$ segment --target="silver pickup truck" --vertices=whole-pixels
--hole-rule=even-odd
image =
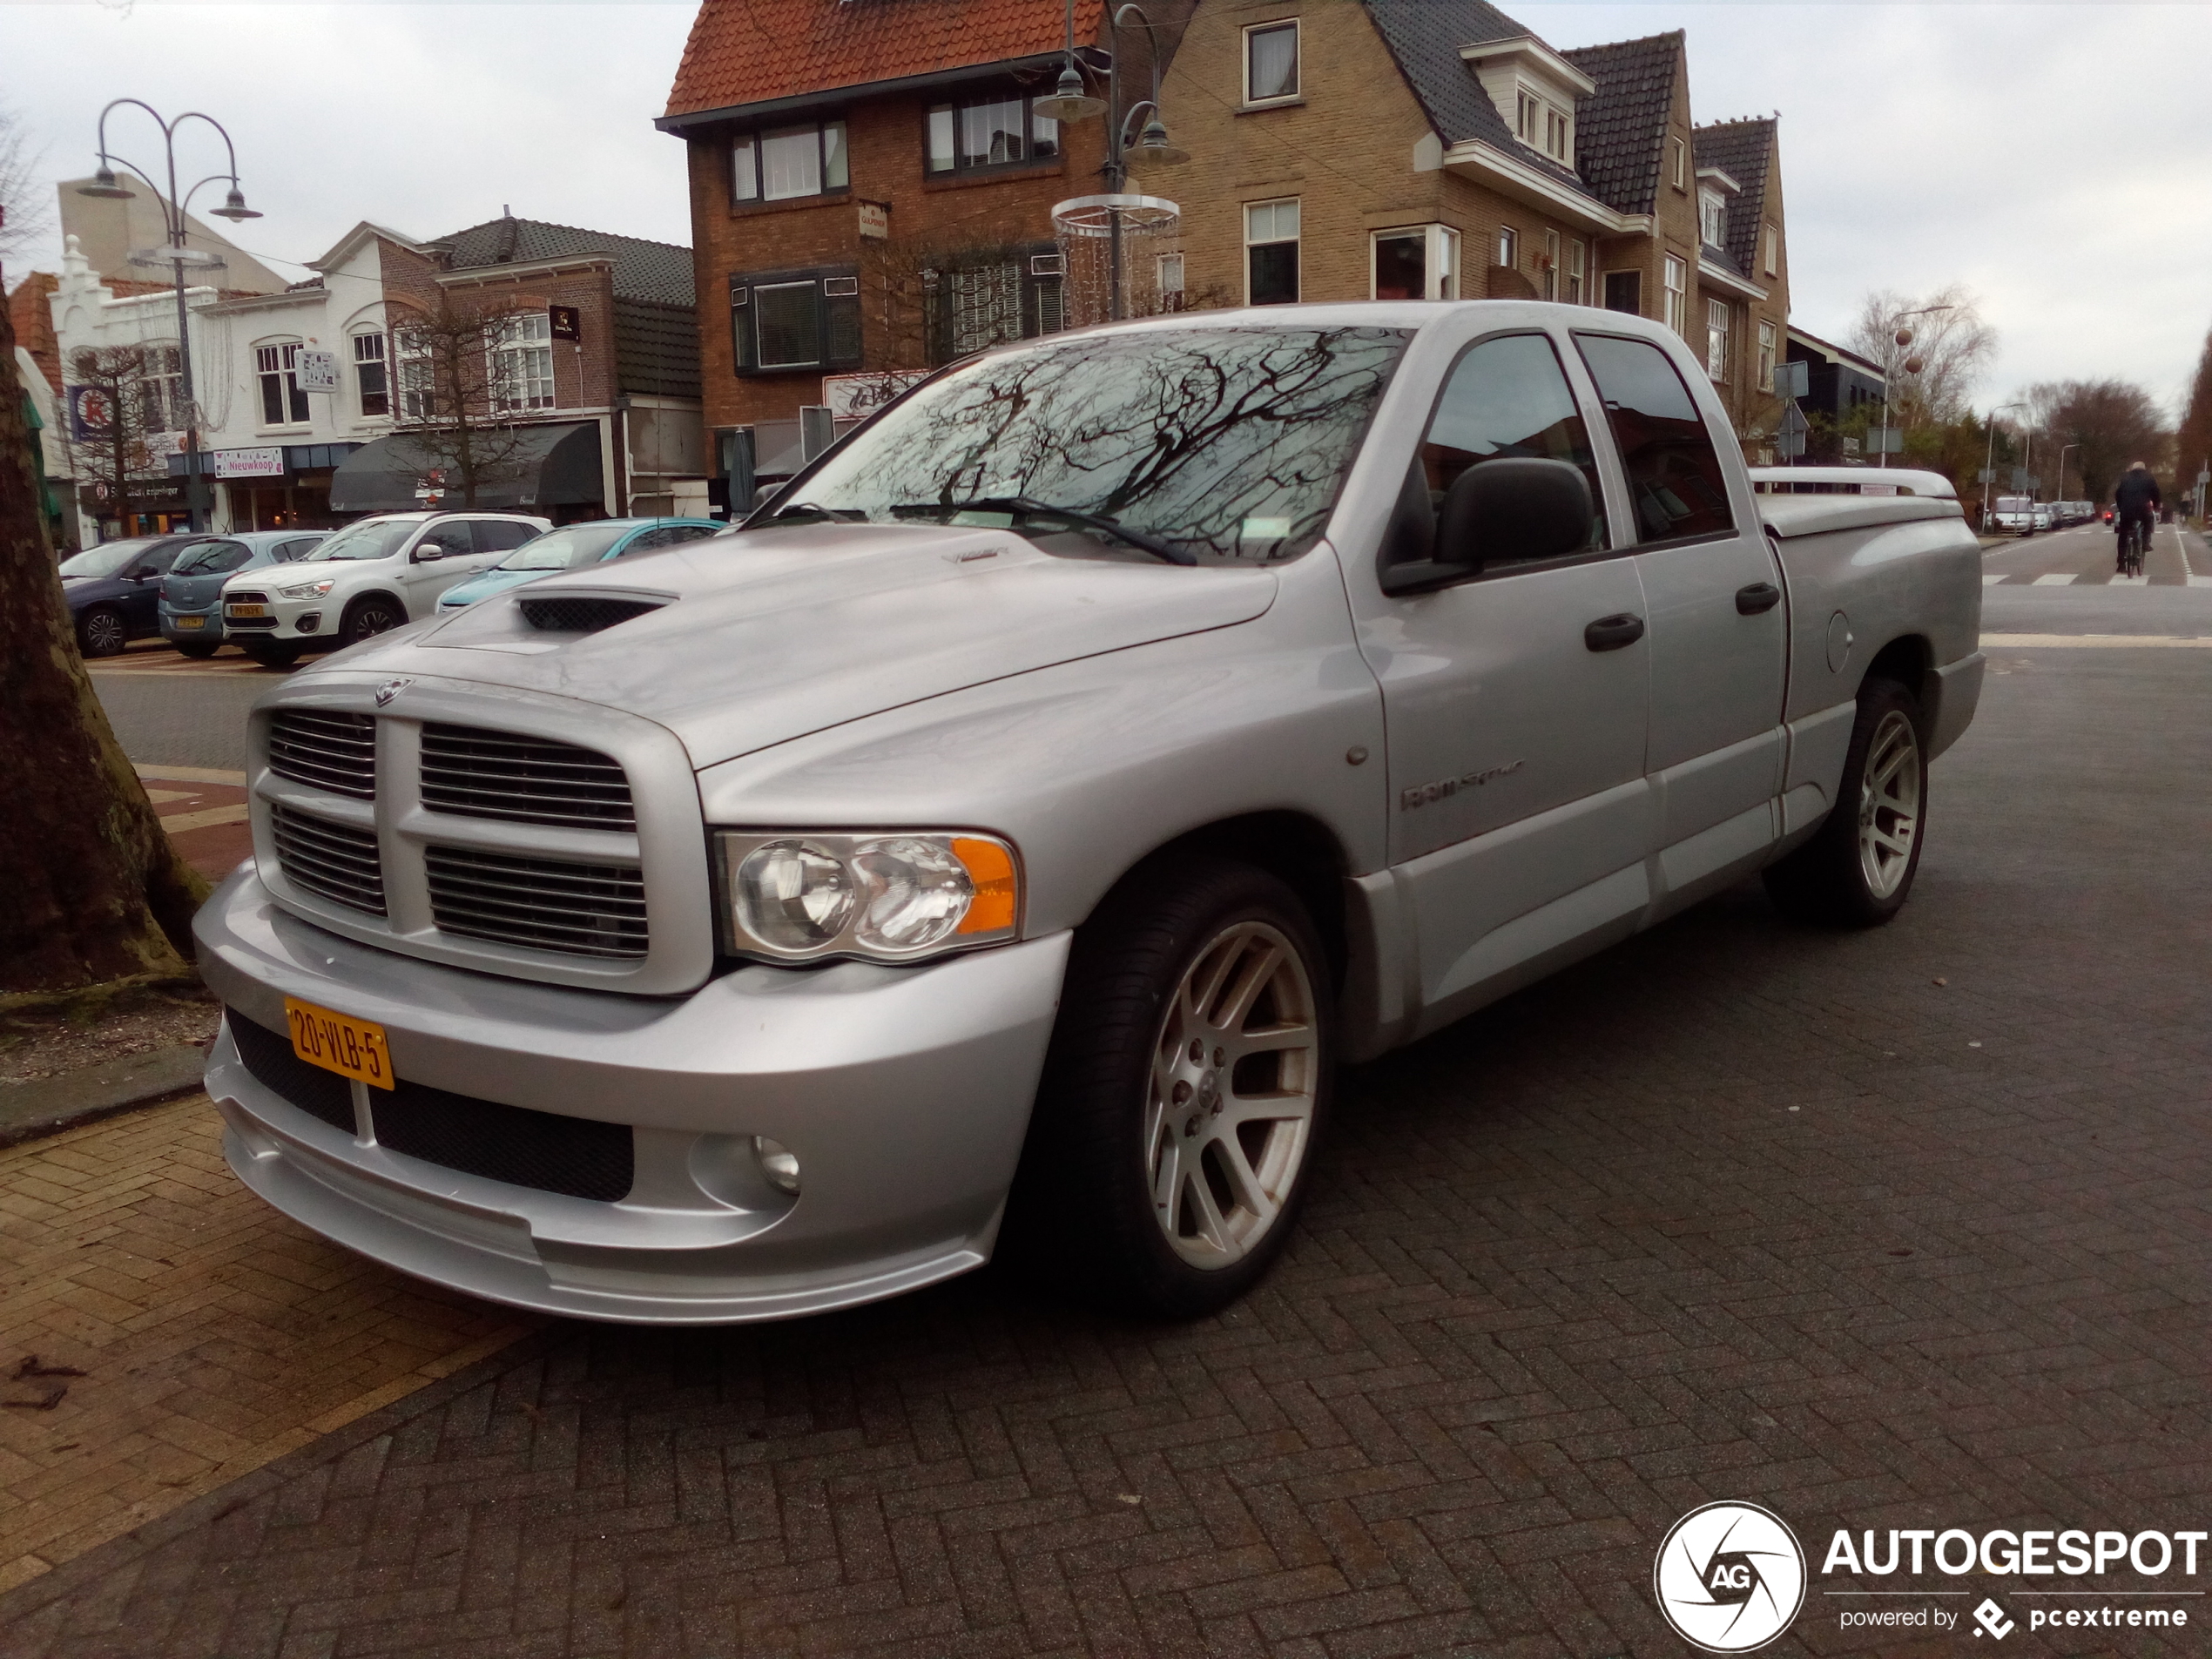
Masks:
[[[1890,472],[1885,496],[1747,471],[1720,404],[1681,341],[1653,323],[1587,307],[1487,302],[1299,307],[1187,314],[1000,348],[941,372],[824,454],[729,536],[529,587],[362,644],[272,689],[250,718],[254,853],[198,918],[202,970],[228,1010],[206,1076],[239,1178],[305,1224],[411,1274],[520,1306],[604,1319],[698,1324],[791,1316],[893,1295],[1008,1256],[1091,1294],[1170,1318],[1216,1307],[1251,1285],[1282,1244],[1322,1133],[1333,1068],[1403,1044],[1757,872],[1790,916],[1863,927],[1894,914],[1910,888],[1925,830],[1928,765],[1970,723],[1981,680],[1978,547],[1941,479]]]

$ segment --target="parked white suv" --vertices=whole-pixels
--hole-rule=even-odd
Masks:
[[[223,590],[224,630],[248,656],[265,665],[287,666],[312,644],[346,645],[432,615],[442,592],[552,527],[545,517],[509,513],[416,511],[372,516],[347,526],[281,570],[242,570]]]

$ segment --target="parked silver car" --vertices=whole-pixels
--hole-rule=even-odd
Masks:
[[[1282,1245],[1320,1143],[1335,1063],[1382,1054],[1759,871],[1790,914],[1863,927],[1897,914],[1918,867],[1931,759],[1966,728],[1979,691],[1980,555],[1944,479],[1901,470],[1899,495],[1756,495],[1723,408],[1679,337],[1656,323],[1584,307],[1482,302],[1298,307],[1182,315],[1004,347],[948,369],[832,448],[730,536],[552,577],[336,658],[265,693],[250,722],[253,860],[197,919],[201,968],[227,1008],[207,1074],[239,1177],[307,1225],[422,1278],[550,1312],[664,1324],[768,1318],[862,1303],[967,1271],[1001,1248],[1117,1304],[1172,1316],[1217,1307],[1252,1284]]]

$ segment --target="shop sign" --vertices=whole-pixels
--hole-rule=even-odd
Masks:
[[[582,338],[581,313],[579,307],[563,305],[548,305],[549,336],[555,341],[580,341]]]
[[[857,203],[859,235],[865,239],[887,240],[889,235],[887,203],[863,200]]]
[[[840,421],[857,420],[870,415],[926,377],[926,372],[878,371],[824,377],[822,401],[830,410],[833,419]]]
[[[213,475],[219,480],[257,478],[281,478],[286,471],[284,452],[280,447],[219,450],[213,453]]]
[[[135,479],[129,481],[128,490],[132,509],[137,512],[176,510],[186,505],[185,481],[181,478],[169,479]],[[116,491],[111,482],[95,480],[79,486],[78,501],[84,510],[103,517],[115,508]]]
[[[337,354],[331,350],[303,347],[295,352],[293,368],[298,387],[304,392],[334,394],[340,389]]]
[[[71,435],[73,441],[82,442],[108,437],[112,423],[112,406],[110,395],[105,389],[96,386],[72,386],[65,388]]]

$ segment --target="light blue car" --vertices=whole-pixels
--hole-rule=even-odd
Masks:
[[[551,530],[517,548],[498,563],[453,586],[441,597],[435,614],[445,617],[477,602],[546,575],[676,545],[726,531],[731,526],[715,520],[671,517],[627,517],[592,521]]]

